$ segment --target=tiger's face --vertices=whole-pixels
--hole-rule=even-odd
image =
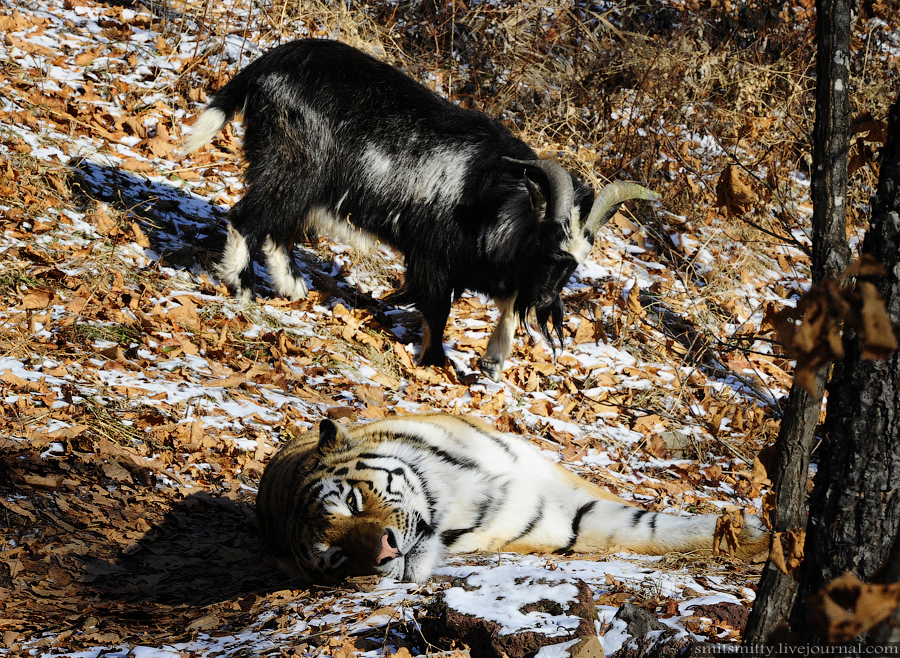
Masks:
[[[377,446],[354,446],[339,427],[325,420],[320,428],[318,467],[295,485],[292,506],[287,523],[287,538],[296,566],[310,578],[320,582],[335,582],[351,576],[375,574],[401,580],[419,580],[427,548],[434,533],[430,524],[429,506],[418,478],[409,466],[395,457],[378,454]]]

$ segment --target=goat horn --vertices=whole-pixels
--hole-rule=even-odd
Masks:
[[[551,161],[538,159],[532,160],[520,160],[502,156],[505,161],[541,171],[546,177],[550,187],[552,199],[552,204],[550,210],[550,217],[557,221],[568,223],[572,221],[572,215],[571,211],[574,201],[574,188],[571,176],[563,167]]]
[[[626,201],[633,199],[639,199],[651,201],[656,201],[660,196],[654,192],[634,183],[617,181],[604,186],[598,193],[583,226],[583,234],[587,236],[592,235],[613,216],[617,206]]]

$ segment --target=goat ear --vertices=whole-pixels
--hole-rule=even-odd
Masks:
[[[319,435],[318,450],[325,452],[335,447],[345,435],[344,429],[336,423],[328,418],[320,422],[319,431]]]
[[[526,173],[523,173],[524,181],[529,194],[530,199],[533,212],[541,219],[546,218],[546,208],[547,204],[546,199],[539,185],[530,179]]]

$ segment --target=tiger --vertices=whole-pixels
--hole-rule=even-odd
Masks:
[[[273,456],[260,479],[256,507],[261,539],[282,566],[292,574],[314,583],[335,583],[353,576],[380,576],[413,583],[426,583],[447,554],[481,551],[506,551],[522,553],[598,553],[613,548],[651,555],[713,549],[717,515],[678,516],[639,509],[549,459],[524,438],[499,432],[472,416],[433,414],[400,416],[344,427],[331,420],[322,420],[318,429],[294,437]],[[768,534],[758,517],[747,515],[739,540],[738,556],[746,558],[768,548]]]

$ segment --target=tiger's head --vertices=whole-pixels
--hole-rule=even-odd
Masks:
[[[348,431],[328,419],[320,424],[318,442],[297,460],[273,458],[260,485],[258,512],[264,538],[275,551],[290,560],[301,575],[315,582],[333,583],[351,576],[378,574],[400,580],[422,580],[438,557],[430,554],[434,549],[429,502],[421,482],[413,469],[388,447],[395,444],[379,440],[360,425]],[[274,510],[272,501],[286,499],[287,506]],[[277,495],[274,490],[279,487],[288,489]]]

